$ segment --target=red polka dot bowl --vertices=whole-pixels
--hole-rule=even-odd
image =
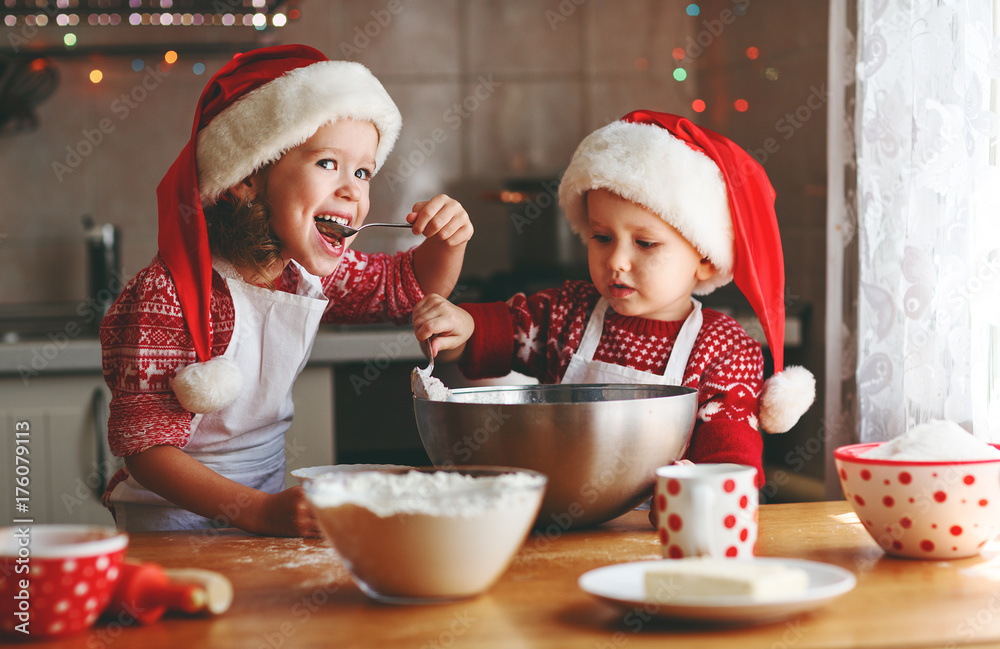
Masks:
[[[89,629],[109,602],[119,578],[128,542],[128,536],[111,527],[83,525],[31,525],[0,528],[0,637],[27,640],[71,635]]]
[[[866,458],[862,455],[880,444],[852,444],[834,450],[834,461],[844,495],[871,536],[886,553],[897,557],[940,560],[976,556],[1000,531],[1000,459],[961,461],[919,461]]]

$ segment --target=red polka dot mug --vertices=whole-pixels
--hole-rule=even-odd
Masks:
[[[835,448],[834,460],[843,493],[869,534],[888,555],[918,559],[954,559],[978,555],[986,544],[1000,532],[1000,459],[958,461],[919,461],[867,458],[862,456],[879,443],[861,443]]]
[[[753,556],[757,537],[758,494],[755,468],[736,464],[678,464],[657,468],[653,506],[657,511],[657,525],[663,556],[667,558],[677,558],[703,556],[721,558],[748,558]]]
[[[27,640],[71,635],[89,629],[107,605],[119,578],[129,537],[112,527],[81,525],[32,525],[0,528],[0,638]]]

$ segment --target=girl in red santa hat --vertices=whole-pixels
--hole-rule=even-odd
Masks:
[[[549,383],[636,383],[682,385],[698,389],[697,422],[684,458],[693,462],[732,462],[758,468],[758,486],[763,485],[761,428],[771,433],[786,432],[814,401],[814,377],[802,367],[783,367],[784,317],[784,276],[781,246],[774,209],[774,192],[761,166],[741,148],[724,137],[676,115],[637,110],[589,135],[578,147],[559,185],[559,201],[572,227],[587,245],[591,282],[574,281],[528,296],[521,293],[502,303],[453,305],[439,296],[427,296],[413,311],[415,333],[441,361],[458,361],[467,378],[502,376],[513,370]],[[776,374],[764,383],[762,348],[733,318],[703,306],[691,296],[709,293],[734,279],[758,315],[772,353]]]
[[[425,240],[413,250],[392,255],[357,253],[327,225],[331,220],[358,228],[368,214],[370,181],[384,163],[399,134],[402,117],[379,81],[359,63],[332,61],[313,48],[289,45],[254,50],[237,56],[209,81],[198,104],[190,139],[158,187],[159,255],[130,282],[103,321],[101,335],[105,378],[112,392],[108,439],[114,454],[125,457],[125,467],[110,483],[103,497],[122,529],[131,531],[235,526],[259,534],[316,536],[320,534],[299,487],[285,489],[284,435],[294,414],[290,388],[308,358],[319,323],[408,322],[414,305],[428,293],[449,294],[455,286],[473,228],[463,206],[443,194],[415,205],[406,219]]]

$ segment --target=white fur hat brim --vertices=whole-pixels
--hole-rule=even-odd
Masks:
[[[703,295],[730,282],[733,277],[734,234],[725,181],[716,163],[708,156],[676,138],[665,129],[655,125],[621,121],[616,121],[595,131],[581,142],[561,180],[558,199],[572,229],[585,241],[591,236],[586,213],[585,193],[593,189],[604,189],[642,206],[658,215],[673,227],[714,264],[719,272],[695,286],[693,293]]]
[[[217,115],[199,132],[197,140],[197,160],[199,191],[203,204],[211,205],[226,191],[266,165],[280,158],[285,152],[307,140],[323,125],[343,119],[372,122],[380,135],[376,153],[376,171],[382,167],[398,138],[402,123],[400,112],[382,85],[369,70],[359,63],[343,61],[321,61],[289,71],[244,96]]]

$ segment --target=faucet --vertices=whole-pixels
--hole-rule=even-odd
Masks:
[[[111,224],[96,224],[89,214],[85,214],[82,219],[86,234],[88,275],[88,304],[92,305],[97,315],[93,324],[94,329],[99,328],[100,322],[124,286],[120,258],[119,231],[117,227]]]

